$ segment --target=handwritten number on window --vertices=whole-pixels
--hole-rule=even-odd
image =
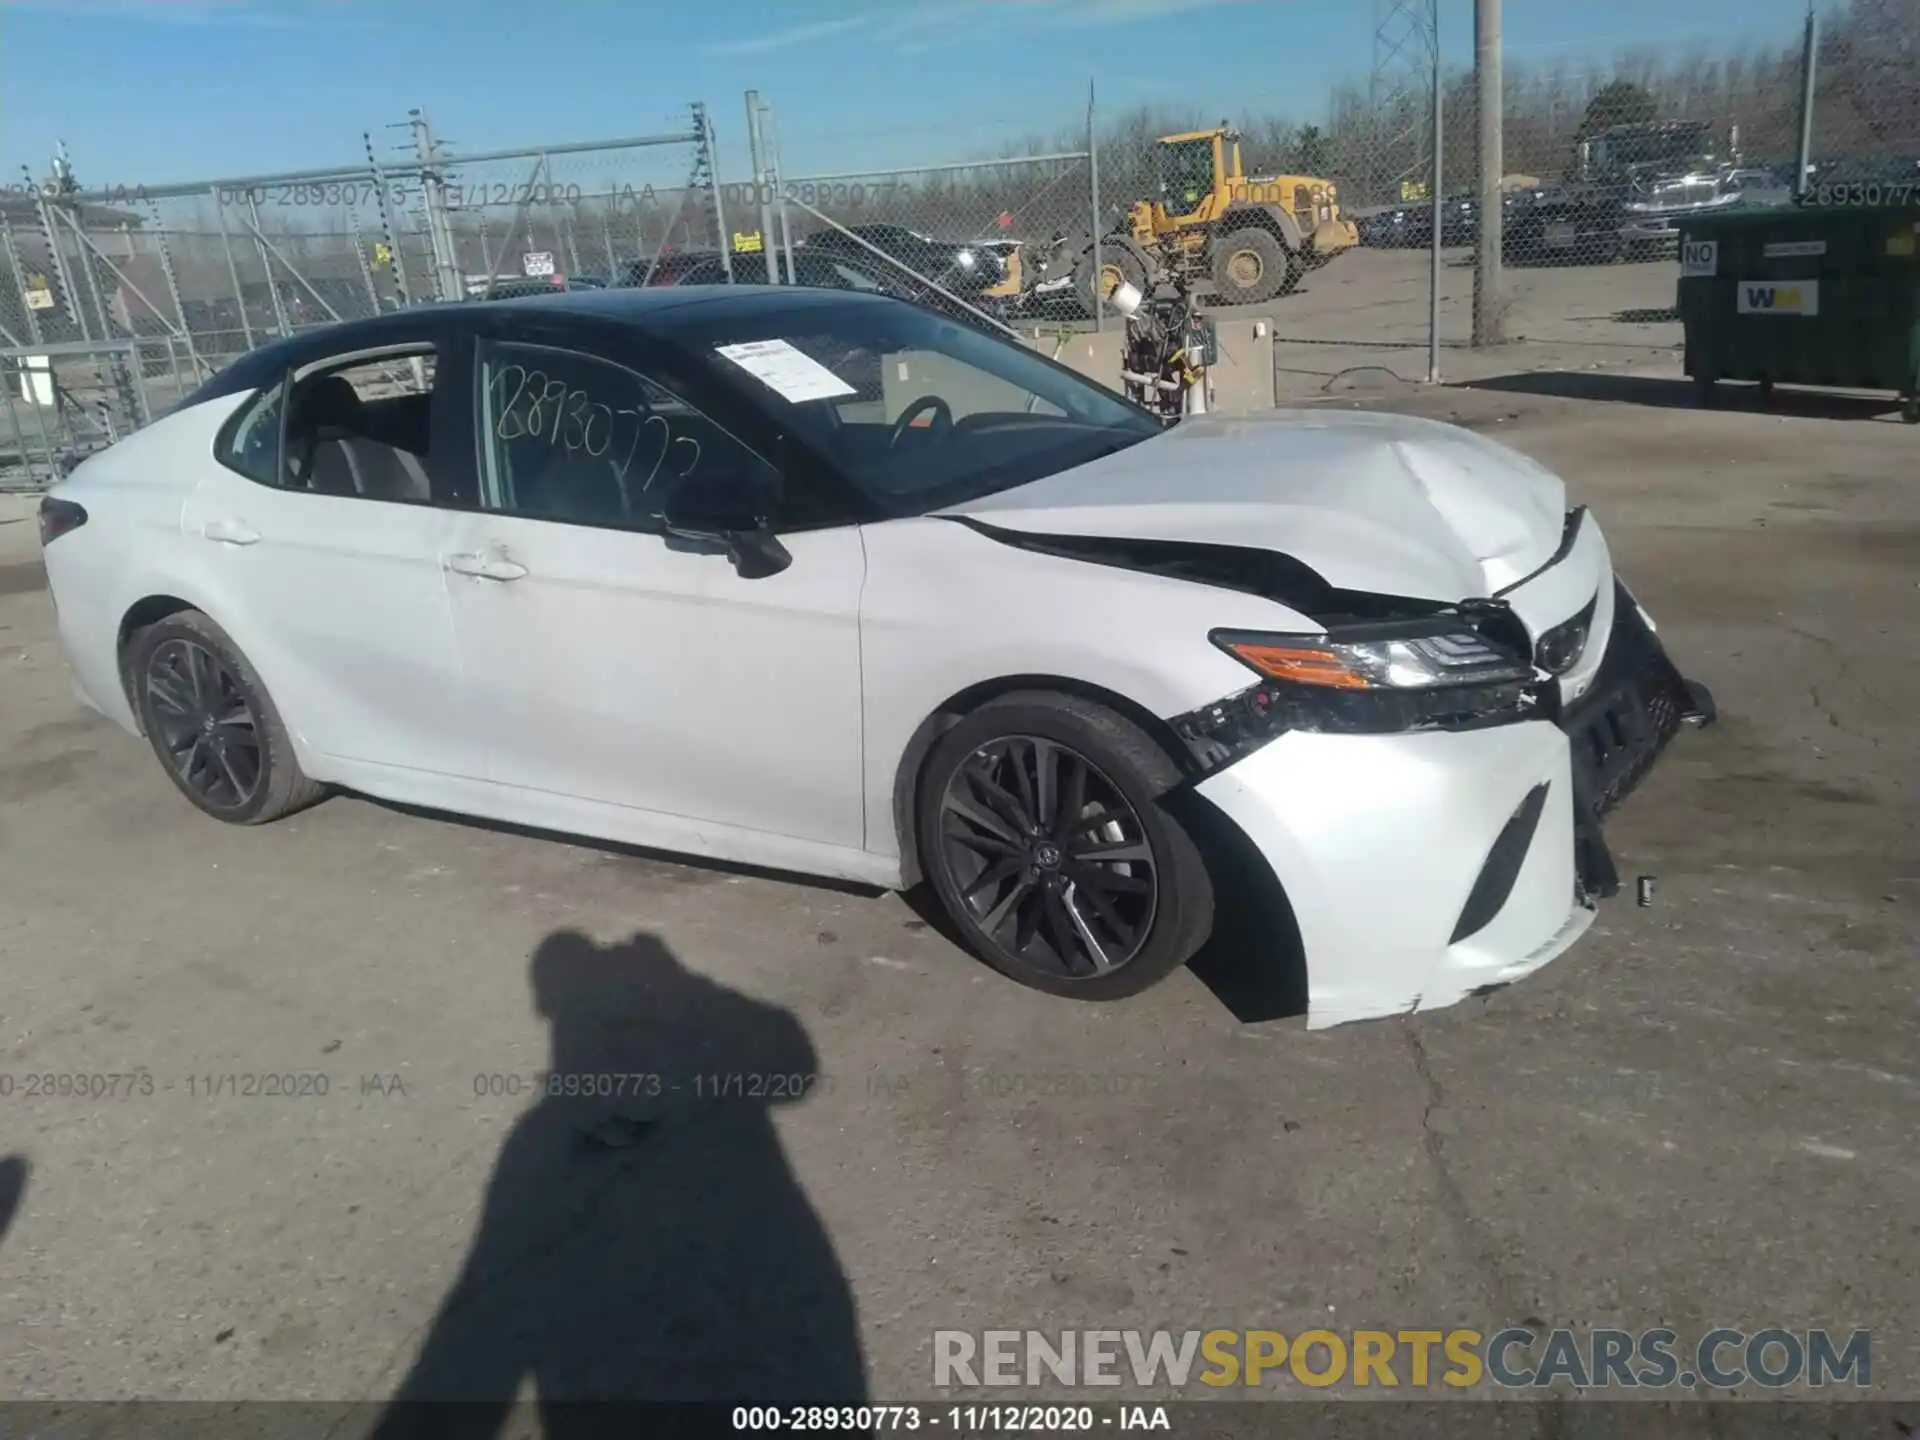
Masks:
[[[496,416],[496,436],[503,442],[519,438],[526,433],[524,422],[516,415],[515,410],[526,384],[527,374],[523,366],[508,365],[493,374],[494,405]],[[499,403],[500,397],[506,393],[509,378],[513,381],[512,394],[504,406]]]
[[[671,419],[642,405],[615,408],[541,371],[510,364],[493,371],[490,382],[495,438],[502,443],[526,439],[597,459],[605,457],[629,510],[633,501],[628,482],[637,460],[646,459],[647,470],[638,492],[647,493],[667,470],[672,483],[684,480],[695,471],[704,453],[698,438],[675,432]],[[624,448],[618,444],[621,417],[631,418],[633,429]]]

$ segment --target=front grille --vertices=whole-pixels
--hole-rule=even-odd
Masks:
[[[1613,809],[1640,783],[1680,726],[1691,702],[1686,685],[1628,595],[1616,587],[1615,618],[1604,659],[1588,693],[1562,713],[1560,724],[1569,736],[1576,790],[1596,819]]]

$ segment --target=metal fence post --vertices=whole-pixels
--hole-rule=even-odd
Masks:
[[[699,139],[694,170],[690,182],[695,184],[704,177],[706,190],[711,197],[718,249],[727,283],[732,283],[731,254],[720,181],[718,175],[713,129],[710,115],[703,103],[694,105],[694,118]]]
[[[369,169],[374,179],[376,202],[382,229],[382,242],[388,251],[388,262],[393,274],[396,288],[403,307],[411,304],[410,288],[407,279],[403,255],[395,237],[390,208],[385,174],[376,157],[369,132],[363,132],[363,141]]]
[[[570,275],[577,275],[581,269],[578,245],[579,221],[579,201],[569,199],[564,214],[565,236]]]
[[[239,311],[240,324],[246,348],[251,351],[255,343],[252,328],[248,318],[245,295],[231,243],[231,237],[225,222],[223,204],[218,186],[209,186],[209,195],[213,202],[230,279]]]
[[[409,114],[421,176],[424,209],[435,272],[435,288],[440,300],[459,299],[461,283],[449,216],[438,146],[432,135],[426,112],[417,108]]]
[[[476,211],[476,236],[479,244],[482,263],[490,266],[493,252],[486,219],[485,209],[483,207]],[[463,280],[463,294],[466,293]]]
[[[262,231],[257,202],[250,193],[248,199],[249,227],[253,233],[267,283],[272,308],[279,334],[283,337],[291,335],[292,331],[280,296],[279,283],[274,271],[271,257]]]
[[[20,425],[14,403],[14,394],[10,375],[5,390],[5,400],[10,428],[13,435],[21,467],[26,473],[29,483],[31,483],[31,460],[29,456],[25,433]]]
[[[1443,111],[1444,80],[1438,30],[1438,0],[1430,0],[1432,55],[1432,152],[1431,207],[1433,232],[1430,245],[1429,288],[1428,384],[1440,382],[1440,356],[1439,352],[1440,318],[1441,257],[1444,225],[1444,144]]]
[[[765,283],[780,284],[777,249],[773,231],[772,208],[766,186],[766,167],[760,98],[757,89],[746,92],[746,107],[753,188],[759,216],[763,267],[766,272]]]
[[[1102,215],[1099,186],[1098,141],[1096,130],[1096,106],[1094,81],[1090,80],[1087,114],[1087,140],[1092,236],[1092,288],[1091,305],[1096,332],[1104,332],[1104,305],[1101,293],[1102,267],[1101,245]]]
[[[22,165],[22,172],[35,198],[37,215],[53,269],[61,291],[60,303],[64,305],[82,339],[90,338],[84,312],[80,304],[65,258],[48,198],[41,187],[33,181],[30,169]]]
[[[56,448],[43,408],[36,399],[27,398],[41,441],[50,477],[57,471]],[[52,358],[48,357],[46,374],[48,378],[49,391],[54,396],[56,429],[59,422]],[[36,373],[23,367],[18,373],[29,376]],[[31,468],[29,464],[29,478],[31,481]],[[9,402],[11,406],[11,391],[9,391]]]
[[[372,314],[379,315],[382,309],[378,292],[368,260],[357,216],[353,207],[347,207],[346,216],[350,239],[369,299]]]
[[[772,192],[780,238],[780,246],[785,258],[786,284],[798,285],[789,213],[783,186],[776,115],[772,107],[767,105],[763,107],[765,131],[763,138],[768,157]]]

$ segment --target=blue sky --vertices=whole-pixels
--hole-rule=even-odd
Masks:
[[[777,108],[787,172],[929,162],[972,154],[1083,114],[1088,79],[1096,79],[1101,107],[1190,102],[1227,115],[1253,110],[1320,119],[1336,81],[1365,78],[1371,63],[1374,0],[638,0],[22,0],[0,0],[0,155],[13,182],[23,162],[42,172],[56,138],[67,142],[83,185],[113,187],[349,163],[366,128],[385,146],[402,137],[379,128],[423,105],[457,152],[675,129],[688,99],[711,105],[729,179],[745,167],[741,91],[756,86]],[[1509,56],[1603,61],[1622,48],[1790,38],[1805,0],[1504,0]],[[1471,56],[1471,0],[1441,0],[1444,51],[1464,64]]]

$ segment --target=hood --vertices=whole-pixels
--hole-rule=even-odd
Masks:
[[[938,512],[1030,534],[1176,542],[1260,549],[1288,556],[1342,590],[1447,602],[1494,594],[1544,566],[1558,550],[1567,520],[1564,484],[1529,458],[1457,426],[1391,414],[1278,411],[1252,417],[1191,416],[1164,434],[1093,462]]]

